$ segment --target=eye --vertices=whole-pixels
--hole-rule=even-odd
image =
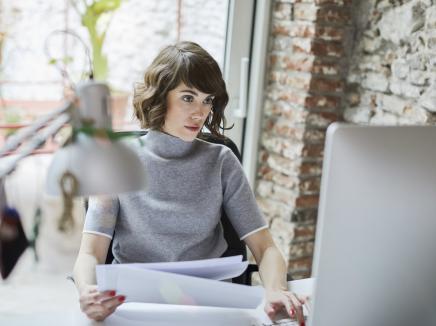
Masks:
[[[190,103],[194,101],[194,97],[191,95],[183,95],[182,98],[183,101],[188,102]]]
[[[208,105],[212,105],[213,103],[214,98],[213,97],[209,97],[205,99],[203,103]]]

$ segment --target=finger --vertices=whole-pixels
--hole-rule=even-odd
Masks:
[[[300,324],[304,324],[304,318],[302,306],[301,302],[298,299],[295,295],[291,293],[289,296],[290,299],[294,309],[295,309],[296,317]]]
[[[104,300],[112,297],[116,294],[114,290],[110,291],[98,292],[87,293],[81,296],[80,298],[80,302],[81,306],[85,307],[92,304],[97,303],[99,303]]]
[[[103,309],[109,310],[114,309],[123,303],[124,303],[125,299],[125,296],[120,295],[102,302],[101,305],[105,308]]]
[[[286,297],[283,301],[283,303],[286,309],[287,314],[292,318],[295,318],[295,310],[291,302],[289,297],[287,295]]]
[[[87,316],[91,319],[99,321],[102,321],[114,311],[116,307],[108,307],[110,306],[105,307],[103,304],[97,303],[89,306],[88,310],[86,312]]]
[[[309,296],[305,296],[295,295],[302,305],[303,304],[304,304],[308,302],[309,300]]]
[[[114,290],[109,290],[102,292],[98,292],[94,294],[93,293],[93,297],[94,301],[99,302],[109,299],[113,298],[116,294],[116,291]]]
[[[264,310],[268,317],[272,320],[274,319],[276,313],[275,309],[272,304],[269,303],[265,305]]]
[[[86,304],[90,304],[99,303],[106,300],[111,298],[115,296],[116,294],[116,292],[112,290],[107,290],[109,291],[100,292],[96,292],[88,295],[83,298],[83,303]]]
[[[102,320],[104,319],[115,311],[119,305],[121,305],[125,300],[125,296],[117,296],[117,297],[107,300],[97,305],[96,310],[97,319]]]

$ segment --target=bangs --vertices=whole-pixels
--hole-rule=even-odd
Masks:
[[[188,53],[181,53],[180,63],[176,75],[178,80],[178,84],[182,81],[187,87],[195,88],[204,93],[216,96],[218,96],[226,91],[222,81],[222,74],[216,62],[207,60],[204,58],[200,58],[197,56],[193,56]]]

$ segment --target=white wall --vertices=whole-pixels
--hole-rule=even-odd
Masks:
[[[56,100],[63,96],[60,74],[54,67],[48,64],[48,59],[44,52],[44,41],[52,31],[68,27],[87,40],[86,29],[80,25],[79,18],[72,8],[66,9],[67,0],[3,0],[0,4],[0,31],[7,33],[3,51],[3,62],[0,71],[0,79],[18,82],[2,84],[1,91],[3,98],[14,99]],[[104,49],[108,56],[109,66],[109,82],[114,89],[130,92],[134,82],[141,80],[143,71],[160,49],[166,45],[175,42],[177,37],[177,0],[126,0],[114,15],[109,29]],[[183,0],[182,5],[182,17],[181,40],[195,40],[208,50],[222,66],[224,55],[224,46],[227,18],[227,0]],[[71,42],[70,46],[76,49],[74,57],[75,64],[71,68],[73,79],[78,80],[77,72],[83,70],[84,57],[82,48],[76,43]],[[61,38],[52,38],[53,46],[59,53],[62,44]],[[50,83],[39,83],[44,80]]]

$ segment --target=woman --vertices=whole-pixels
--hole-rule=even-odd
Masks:
[[[95,265],[104,263],[111,239],[114,233],[113,251],[115,263],[174,261],[214,258],[222,256],[227,247],[220,222],[222,207],[238,234],[245,242],[255,257],[266,292],[265,312],[273,319],[282,308],[303,323],[302,308],[303,300],[287,290],[286,277],[286,263],[274,243],[238,160],[227,147],[202,141],[197,138],[203,126],[220,138],[220,124],[225,124],[224,110],[229,98],[219,67],[214,59],[196,43],[182,42],[162,50],[145,73],[144,82],[135,91],[134,101],[135,113],[143,128],[149,129],[148,134],[140,138],[136,149],[145,166],[148,179],[147,190],[111,197],[91,198],[86,218],[80,251],[75,265],[74,274],[80,297],[81,308],[91,319],[102,320],[114,311],[126,298],[110,290],[99,294],[95,285]]]

